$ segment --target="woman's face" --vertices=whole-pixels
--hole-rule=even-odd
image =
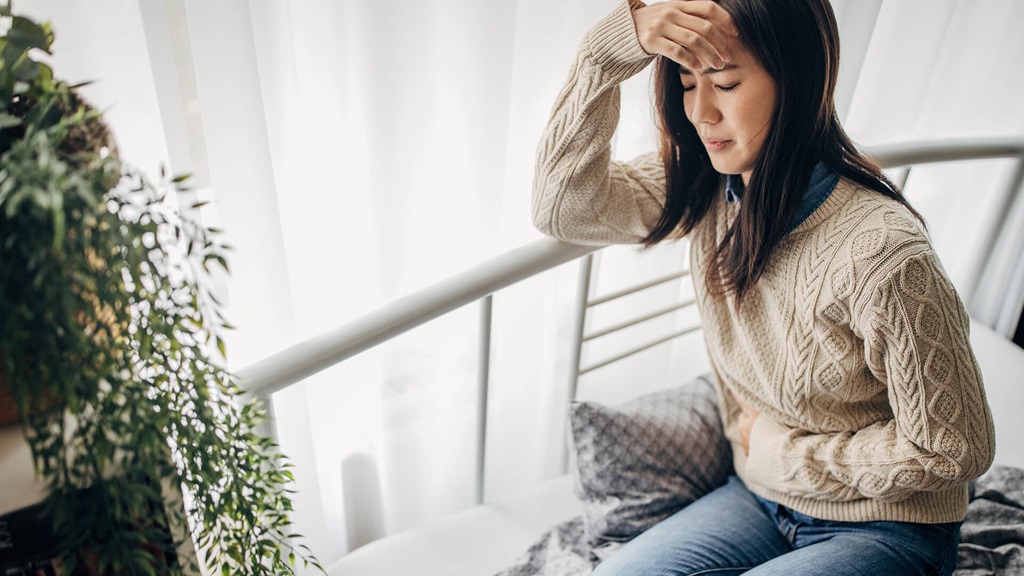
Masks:
[[[733,60],[722,70],[707,69],[700,71],[691,71],[680,67],[680,79],[684,90],[683,99],[686,116],[696,129],[717,172],[724,174],[741,174],[744,182],[748,182],[757,157],[766,139],[776,106],[777,96],[776,84],[770,75],[739,42],[733,42],[730,48]]]

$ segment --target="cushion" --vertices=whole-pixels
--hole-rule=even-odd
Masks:
[[[703,495],[724,484],[732,470],[731,448],[723,433],[715,387],[709,376],[704,376],[679,387],[642,396],[614,408],[591,402],[573,402],[570,413],[572,434],[577,466],[576,493],[583,503],[585,532],[594,557],[602,558],[619,546]]]

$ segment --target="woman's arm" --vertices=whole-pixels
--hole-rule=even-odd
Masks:
[[[833,500],[850,500],[865,497],[886,501],[900,501],[919,491],[937,491],[955,487],[981,475],[993,462],[995,444],[993,419],[985,396],[980,370],[969,343],[969,316],[928,243],[924,240],[903,245],[890,256],[897,264],[867,279],[854,311],[853,329],[864,339],[867,367],[879,380],[887,383],[893,419],[851,433],[817,434],[786,428],[761,414],[752,426],[746,473],[752,481],[803,497]]]
[[[623,0],[614,11],[598,23],[585,37],[569,78],[559,95],[538,149],[532,203],[534,225],[544,233],[566,241],[588,244],[631,243],[640,242],[659,221],[665,202],[665,172],[660,158],[655,152],[626,163],[612,161],[610,143],[619,119],[619,84],[639,72],[653,60],[653,54],[663,53],[688,65],[706,60],[712,65],[721,65],[727,56],[725,35],[718,28],[734,30],[726,13],[713,3],[676,0],[648,7],[634,0],[636,11],[631,11],[630,2]],[[693,49],[684,49],[676,42],[690,39]]]

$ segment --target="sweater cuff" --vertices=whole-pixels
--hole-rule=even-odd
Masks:
[[[584,45],[600,68],[617,78],[624,79],[636,74],[650,63],[654,57],[644,51],[639,41],[631,13],[630,0],[621,0],[615,10],[588,32],[584,40]]]
[[[782,457],[782,447],[789,430],[762,414],[757,417],[750,431],[749,448],[749,454],[746,463],[745,473],[748,479],[754,483],[764,486],[779,486],[784,472]]]

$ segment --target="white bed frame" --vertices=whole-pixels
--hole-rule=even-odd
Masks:
[[[588,337],[582,334],[586,312],[596,302],[588,300],[591,258],[596,248],[579,246],[543,239],[495,258],[436,285],[396,301],[352,323],[288,349],[241,371],[239,376],[248,392],[268,400],[271,394],[461,306],[479,301],[481,325],[478,421],[477,482],[477,506],[431,524],[383,538],[359,548],[328,568],[330,576],[365,576],[411,574],[426,576],[488,576],[508,566],[551,526],[580,514],[581,508],[572,491],[572,478],[567,473],[514,500],[484,503],[482,497],[490,343],[491,294],[524,279],[574,259],[581,259],[573,380],[590,368],[581,367],[579,350]],[[1024,468],[1024,420],[1019,413],[1024,406],[1024,351],[985,326],[972,321],[971,341],[982,369],[997,432],[996,462]],[[996,158],[1018,158],[1017,173],[999,199],[1004,219],[1024,180],[1024,139],[911,143],[875,149],[873,153],[885,168],[899,169],[899,183],[905,183],[912,166],[926,163]],[[980,254],[989,254],[1006,221],[1002,220],[989,227],[982,241]],[[975,283],[963,290],[963,300],[969,302],[982,271],[980,257],[971,277]],[[614,361],[690,330],[639,347],[608,361]],[[619,297],[650,286],[650,282],[604,298]],[[693,303],[684,302],[658,313],[668,313]],[[667,281],[685,274],[681,271],[658,280]],[[622,328],[652,316],[647,315],[617,327]],[[275,434],[271,425],[266,432]]]

